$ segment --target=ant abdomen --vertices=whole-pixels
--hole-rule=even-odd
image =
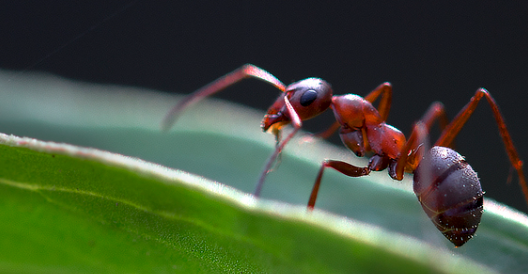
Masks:
[[[415,171],[413,188],[416,195],[425,212],[435,225],[443,234],[443,235],[457,247],[462,245],[473,237],[479,224],[483,210],[483,193],[480,182],[476,173],[460,154],[450,148],[434,146],[430,151],[428,155],[429,159],[422,161]],[[429,162],[429,170],[422,166],[420,166]]]

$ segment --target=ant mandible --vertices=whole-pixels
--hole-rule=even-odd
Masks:
[[[519,183],[528,203],[528,189],[522,168],[523,164],[518,155],[497,104],[487,90],[479,88],[469,102],[449,124],[442,103],[433,103],[422,119],[416,123],[408,140],[399,130],[385,123],[391,106],[392,86],[388,83],[383,83],[363,98],[354,94],[334,96],[330,84],[320,78],[308,78],[286,86],[270,73],[251,64],[247,64],[220,78],[186,97],[170,110],[163,121],[162,127],[166,131],[174,124],[180,113],[189,106],[232,85],[240,80],[251,77],[270,83],[282,92],[268,110],[261,123],[262,129],[275,135],[276,147],[263,169],[253,195],[259,196],[264,181],[274,162],[284,147],[293,137],[302,126],[302,121],[312,118],[331,108],[337,120],[324,135],[328,135],[340,128],[339,134],[344,144],[360,158],[370,152],[371,156],[367,167],[357,167],[341,161],[331,160],[324,160],[317,176],[308,204],[310,210],[314,208],[323,173],[326,168],[332,168],[347,176],[358,177],[367,175],[372,171],[380,171],[388,168],[389,176],[396,180],[402,180],[405,172],[413,173],[413,189],[424,211],[443,235],[458,248],[472,238],[480,222],[483,209],[483,192],[478,178],[475,172],[462,156],[451,148],[455,138],[474,111],[480,100],[485,97],[492,109],[497,125],[511,163],[518,173]],[[430,129],[438,119],[443,132],[431,149],[427,141]],[[288,124],[292,124],[293,129],[281,142],[281,129]],[[372,104],[380,97],[377,110]]]

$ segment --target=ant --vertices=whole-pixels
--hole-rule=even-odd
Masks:
[[[443,106],[440,102],[433,103],[420,120],[416,122],[408,140],[400,130],[385,123],[391,106],[392,88],[391,83],[383,83],[364,97],[354,94],[334,95],[330,84],[320,78],[308,78],[286,86],[269,72],[248,63],[189,95],[172,108],[166,116],[161,127],[167,131],[175,122],[180,113],[189,106],[234,84],[243,79],[251,77],[270,83],[282,92],[266,113],[261,124],[262,129],[275,135],[276,147],[263,169],[253,195],[258,197],[267,174],[284,147],[293,137],[302,126],[302,121],[312,118],[331,108],[337,121],[320,136],[328,136],[340,128],[339,134],[344,145],[359,157],[371,154],[368,167],[357,167],[342,161],[324,160],[316,178],[308,204],[309,211],[314,208],[323,173],[326,168],[331,168],[347,176],[358,177],[367,175],[372,171],[388,170],[389,176],[395,180],[403,180],[404,172],[413,173],[413,190],[426,214],[442,234],[457,247],[461,246],[473,237],[479,224],[483,210],[483,192],[477,174],[459,153],[452,149],[454,139],[474,111],[480,100],[485,97],[491,107],[510,161],[518,174],[520,185],[528,203],[528,189],[522,167],[522,163],[514,146],[504,120],[496,102],[487,90],[481,87],[450,123]],[[437,119],[443,132],[431,149],[428,143],[429,130]],[[292,123],[293,129],[281,142],[281,131],[284,126]],[[379,98],[377,109],[372,105]]]

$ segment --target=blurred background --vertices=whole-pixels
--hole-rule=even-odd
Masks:
[[[332,83],[335,94],[353,93],[364,96],[382,82],[388,81],[393,84],[393,101],[388,123],[400,129],[408,136],[412,125],[423,114],[433,101],[443,102],[451,119],[467,103],[478,87],[486,87],[498,102],[521,158],[528,162],[527,128],[526,122],[528,98],[525,94],[525,82],[528,75],[528,1],[452,1],[445,3],[407,1],[403,6],[387,1],[360,3],[349,1],[323,3],[314,1],[271,3],[248,1],[135,1],[1,1],[0,18],[1,33],[0,54],[0,69],[17,70],[19,75],[34,72],[46,72],[81,81],[143,87],[171,93],[188,93],[246,63],[252,63],[271,72],[286,84],[309,77],[320,77]],[[510,184],[506,184],[510,171],[510,165],[489,106],[483,100],[457,139],[456,146],[478,173],[487,196],[526,212],[528,208],[515,176]],[[272,87],[256,80],[247,80],[222,93],[218,97],[261,109],[263,114],[278,94]],[[316,132],[323,130],[332,123],[332,113],[306,123],[306,129]],[[331,141],[341,145],[337,134]],[[432,135],[433,142],[439,133],[436,129]]]

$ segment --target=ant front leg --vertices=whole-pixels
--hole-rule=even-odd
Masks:
[[[325,160],[322,164],[313,187],[308,204],[308,209],[311,210],[314,208],[318,193],[324,170],[329,167],[334,169],[347,176],[352,177],[359,177],[367,175],[370,173],[370,169],[367,167],[357,167],[352,165],[345,162],[333,160]]]
[[[277,158],[280,154],[285,145],[289,142],[300,129],[302,126],[302,122],[299,116],[291,104],[287,96],[284,96],[284,100],[286,107],[286,109],[291,119],[292,124],[294,128],[292,132],[280,143],[277,136],[277,142],[275,150],[269,158],[261,173],[255,189],[254,194],[257,197],[259,197],[264,182],[267,175],[270,171],[273,164]]]

